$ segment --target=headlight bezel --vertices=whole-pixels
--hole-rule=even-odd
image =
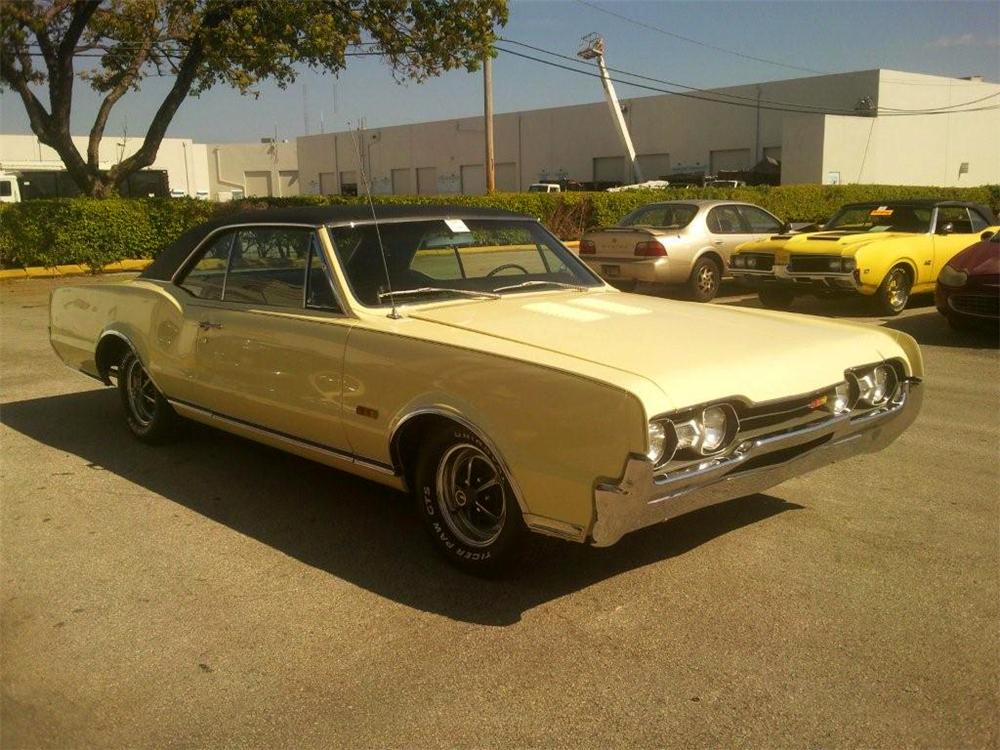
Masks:
[[[683,459],[692,460],[716,456],[726,451],[733,443],[739,431],[739,418],[737,410],[732,403],[724,401],[704,404],[669,415],[657,417],[649,421],[648,434],[652,429],[651,425],[655,423],[662,425],[666,435],[664,450],[654,465],[658,468],[675,459]],[[724,416],[724,432],[716,447],[705,447],[707,431],[705,424],[706,414],[721,412]],[[696,433],[692,442],[686,444],[681,435],[692,429]],[[647,451],[647,458],[653,459]]]

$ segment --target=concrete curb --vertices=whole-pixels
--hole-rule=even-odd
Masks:
[[[82,276],[104,273],[116,273],[138,271],[142,271],[151,264],[152,260],[148,259],[128,259],[104,265],[95,272],[87,266],[77,264],[61,265],[50,267],[32,267],[12,269],[0,269],[0,280],[50,278],[59,277]]]

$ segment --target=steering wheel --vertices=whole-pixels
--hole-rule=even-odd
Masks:
[[[487,277],[491,277],[503,270],[510,269],[514,269],[518,270],[525,275],[529,275],[529,271],[521,265],[514,263],[507,263],[492,269],[487,275]]]

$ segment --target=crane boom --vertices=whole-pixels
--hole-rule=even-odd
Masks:
[[[583,38],[584,45],[578,53],[579,57],[586,60],[596,59],[607,103],[624,149],[629,166],[632,182],[640,183],[645,180],[638,162],[634,146],[612,82],[604,58],[604,52],[605,48],[603,39],[596,33]]]

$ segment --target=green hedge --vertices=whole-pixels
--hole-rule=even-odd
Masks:
[[[81,198],[30,201],[17,204],[0,204],[0,268],[77,263],[96,268],[108,262],[129,258],[153,257],[186,229],[210,218],[238,210],[282,206],[355,204],[365,199],[342,196],[303,196],[286,198],[253,199],[223,204],[191,199],[118,199],[100,200]],[[571,192],[560,194],[526,193],[503,193],[491,195],[373,196],[377,204],[445,204],[506,209],[538,217],[564,240],[577,239],[587,227],[613,224],[636,207],[656,200],[708,198],[741,200],[755,203],[790,221],[823,221],[844,203],[920,197],[969,200],[986,204],[1000,214],[1000,186],[956,188],[856,185],[833,186],[797,185],[727,189],[674,189],[612,193]]]

